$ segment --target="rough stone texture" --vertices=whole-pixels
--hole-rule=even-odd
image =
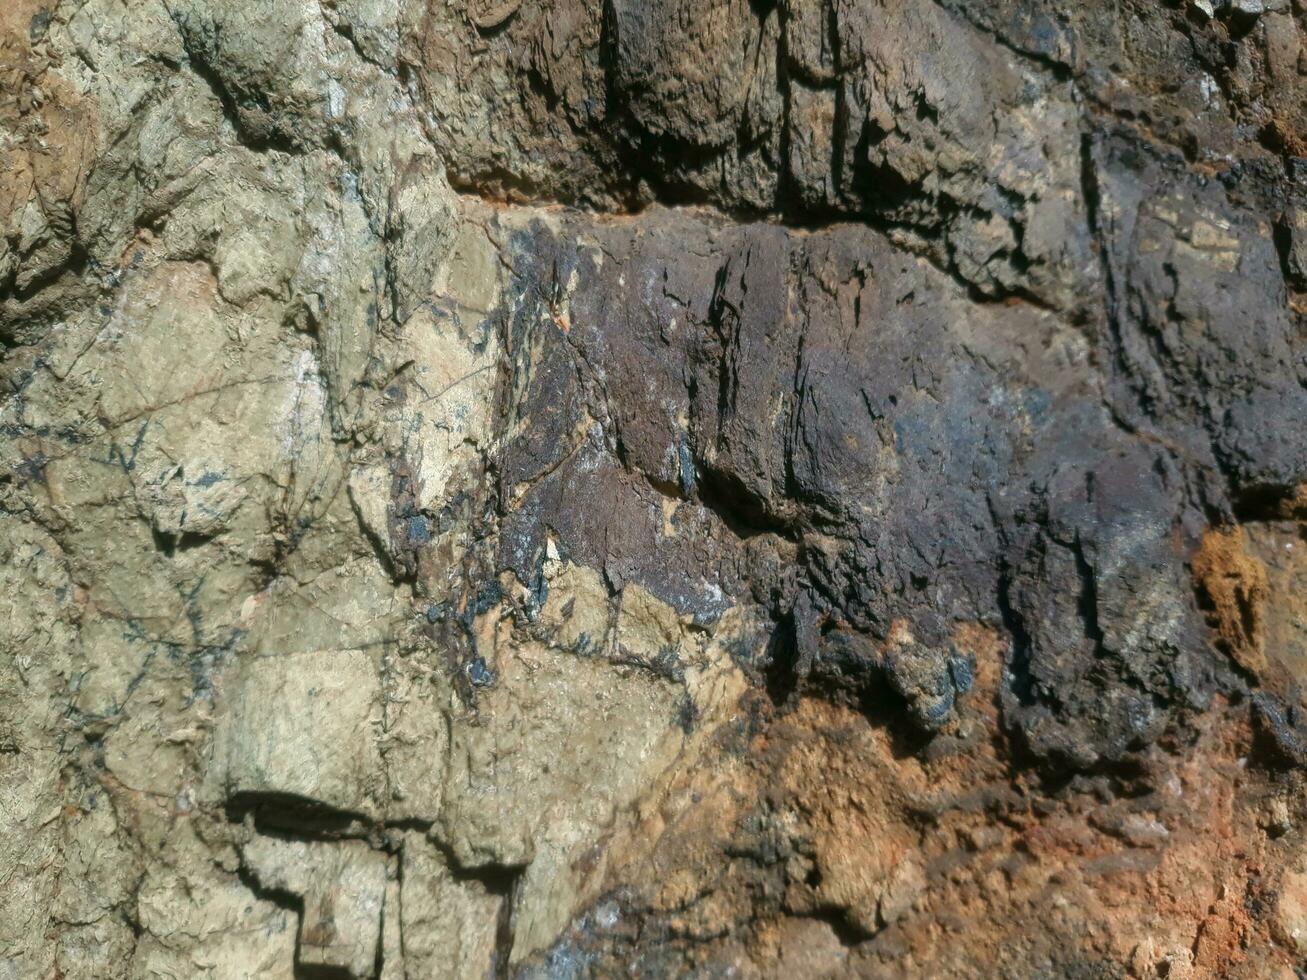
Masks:
[[[301,967],[328,967],[352,977],[371,977],[378,957],[387,878],[387,858],[360,841],[304,842],[255,837],[242,848],[242,862],[262,888],[292,895],[303,901],[296,957]]]
[[[1301,0],[1141,0],[1073,5],[1027,0],[6,0],[0,17],[0,979],[184,977],[1295,977],[1307,969],[1307,25]]]

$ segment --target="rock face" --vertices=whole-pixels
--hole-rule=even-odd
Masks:
[[[1307,8],[1300,2],[928,0],[6,0],[0,22],[0,979],[203,977],[1294,977],[1307,967]]]

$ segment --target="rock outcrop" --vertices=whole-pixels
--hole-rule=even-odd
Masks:
[[[0,21],[0,978],[756,976],[1295,977],[1307,969],[1307,10],[1300,0],[1143,0],[1078,6],[1031,0],[65,0],[7,0]]]

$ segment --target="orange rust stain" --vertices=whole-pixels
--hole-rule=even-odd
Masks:
[[[1192,569],[1198,590],[1207,603],[1208,620],[1216,634],[1218,644],[1243,668],[1258,676],[1266,670],[1264,606],[1269,592],[1266,568],[1262,562],[1248,552],[1243,527],[1228,528],[1211,528],[1206,532],[1192,561]]]

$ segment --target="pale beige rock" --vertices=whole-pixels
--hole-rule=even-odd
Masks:
[[[0,975],[9,968],[15,977],[38,976],[47,972],[51,951],[44,939],[57,880],[50,869],[59,865],[61,846],[59,763],[59,701],[69,674],[76,627],[74,617],[76,595],[60,547],[46,532],[19,518],[0,515],[0,880],[6,883],[0,890]]]
[[[401,915],[401,885],[398,876],[403,863],[392,859],[388,865],[382,919],[381,950],[382,968],[377,980],[405,980]]]
[[[355,650],[327,650],[308,653],[246,658],[233,665],[220,681],[210,773],[217,799],[281,797],[371,816],[379,814],[382,772],[377,742],[380,723],[380,686],[377,667],[368,653]]]
[[[296,961],[306,967],[330,967],[357,978],[373,977],[381,931],[387,884],[387,858],[360,841],[306,842],[256,836],[241,848],[242,859],[264,888],[294,893],[303,899]]]
[[[617,667],[600,658],[574,656],[539,644],[510,642],[510,632],[494,613],[478,623],[479,645],[499,680],[486,694],[478,716],[459,713],[451,719],[450,768],[439,826],[459,863],[472,867],[490,862],[523,865],[533,858],[535,831],[555,821],[589,823],[597,829],[610,821],[615,810],[629,802],[674,756],[680,737],[673,724],[677,693],[672,682]]]
[[[490,891],[476,878],[458,877],[453,874],[437,849],[419,834],[405,833],[403,846],[400,899],[405,978],[445,977],[449,980],[482,980],[492,974],[498,950],[497,941],[503,897]]]
[[[247,977],[271,980],[293,976],[296,939],[295,915],[267,900],[255,897],[234,875],[226,875],[199,862],[181,869],[156,866],[145,876],[136,902],[143,935],[131,963],[131,976],[141,978],[198,977],[227,980]]]
[[[499,358],[498,344],[489,336],[476,337],[471,326],[461,324],[458,319],[423,310],[408,320],[401,338],[401,349],[412,364],[412,392],[393,422],[402,436],[397,451],[417,469],[419,506],[436,510],[460,488],[454,481],[460,468],[467,468],[480,459],[478,449],[484,450],[489,440],[496,366]]]
[[[457,228],[454,199],[438,161],[430,153],[411,158],[398,175],[397,184],[391,188],[389,223],[395,241],[389,257],[394,272],[395,318],[398,322],[406,322],[417,307],[429,298],[436,279],[446,265],[446,252]]]
[[[419,660],[401,657],[388,657],[383,666],[384,722],[381,747],[390,794],[386,806],[386,817],[392,821],[415,820],[431,821],[441,810],[448,763],[448,716],[452,694],[434,667]]]
[[[686,691],[674,677],[682,664],[699,664],[692,684],[702,703],[704,733],[711,733],[740,689],[725,679],[736,673],[723,650],[704,651],[688,637],[673,609],[638,587],[628,587],[618,614],[595,571],[556,561],[550,570],[552,597],[541,612],[538,624],[551,639],[547,644],[510,640],[506,622],[493,613],[478,622],[479,646],[498,675],[495,685],[485,693],[476,717],[456,709],[451,713],[449,773],[437,828],[459,863],[471,867],[490,863],[526,866],[515,894],[512,960],[518,963],[549,944],[586,902],[595,899],[607,865],[593,849],[597,840],[613,833],[618,817],[655,788],[682,752],[693,752],[677,720]]]
[[[1280,939],[1301,956],[1307,954],[1307,869],[1300,865],[1287,869],[1282,878],[1274,911],[1274,922]]]
[[[349,512],[345,493],[340,492],[321,524],[335,525],[325,529],[322,539],[310,534],[287,563],[289,574],[276,579],[258,593],[243,596],[239,623],[249,649],[261,654],[300,653],[336,647],[377,649],[395,634],[398,622],[411,616],[411,590],[406,586],[396,586],[387,571],[371,554],[363,555],[367,541],[333,532]]]

